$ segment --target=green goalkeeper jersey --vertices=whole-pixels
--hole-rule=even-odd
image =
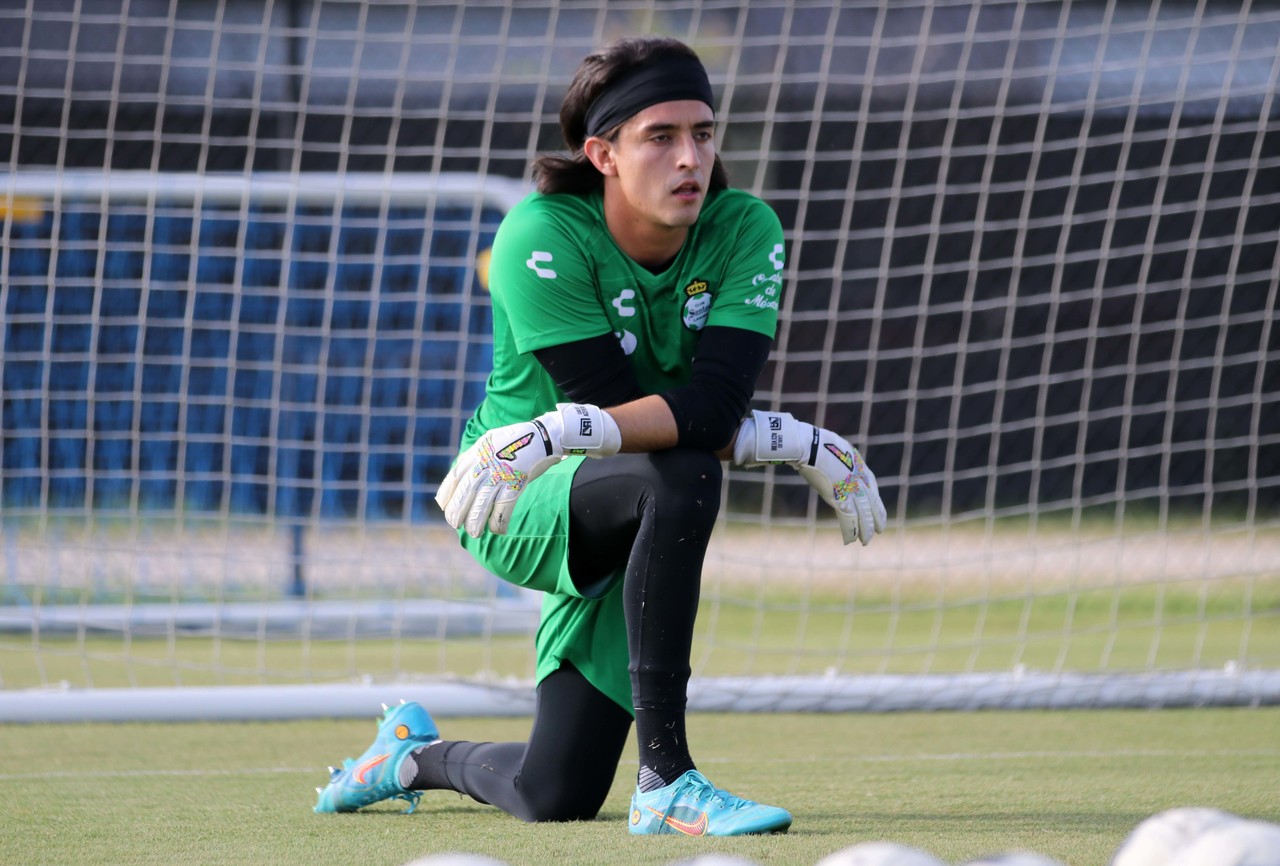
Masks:
[[[657,275],[634,262],[618,248],[606,226],[601,192],[585,196],[532,194],[511,210],[499,228],[491,253],[489,280],[493,306],[494,364],[484,399],[466,426],[461,447],[468,448],[488,429],[534,419],[567,399],[532,352],[564,343],[613,334],[628,357],[640,388],[653,395],[688,382],[699,331],[710,325],[742,328],[773,337],[776,330],[784,264],[783,232],[777,216],[763,201],[741,191],[723,190],[709,195],[677,258]],[[564,459],[531,483],[518,499],[505,535],[484,532],[478,540],[460,531],[461,544],[490,572],[512,583],[544,592],[536,641],[538,681],[569,661],[599,690],[631,712],[627,638],[621,598],[621,574],[583,591],[569,574],[569,497],[574,473],[584,457]]]
[[[602,193],[583,196],[532,194],[510,211],[498,230],[492,250],[489,277],[493,303],[494,365],[486,387],[486,396],[465,430],[464,449],[490,428],[533,419],[566,399],[532,353],[538,349],[613,333],[628,356],[640,387],[647,393],[659,393],[688,382],[698,331],[709,325],[737,327],[774,337],[781,294],[784,244],[781,225],[770,207],[754,196],[734,189],[710,193],[678,256],[664,272],[654,274],[631,259],[616,246],[605,224]]]

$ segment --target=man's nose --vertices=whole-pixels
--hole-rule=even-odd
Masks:
[[[698,152],[697,143],[692,135],[685,134],[680,136],[677,155],[678,159],[678,165],[682,168],[690,168],[698,166]]]

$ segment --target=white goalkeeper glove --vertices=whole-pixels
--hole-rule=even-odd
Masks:
[[[435,498],[449,524],[456,529],[464,524],[469,535],[479,538],[486,526],[493,533],[505,535],[518,497],[531,482],[565,456],[579,455],[602,457],[616,454],[621,446],[621,435],[615,420],[595,405],[565,403],[531,421],[518,423],[490,430],[458,458],[443,482]]]
[[[821,498],[835,509],[845,545],[859,539],[865,547],[876,534],[886,531],[887,513],[879,493],[876,479],[859,454],[842,436],[797,420],[787,412],[769,412],[756,410],[741,423],[735,444],[733,463],[748,468],[771,464],[791,465],[817,491]]]

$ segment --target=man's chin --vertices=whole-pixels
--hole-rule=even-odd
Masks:
[[[695,224],[699,218],[703,203],[704,202],[700,201],[698,203],[686,205],[679,208],[672,212],[669,216],[668,225],[673,228],[687,228]]]

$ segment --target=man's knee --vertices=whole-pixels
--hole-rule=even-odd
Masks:
[[[532,795],[526,794],[524,820],[531,823],[581,821],[592,820],[597,816],[604,800],[604,796],[585,795],[581,790],[574,790],[567,786],[548,785],[544,784]]]
[[[661,481],[654,492],[667,501],[663,503],[666,510],[674,506],[688,511],[687,517],[694,519],[701,515],[714,519],[719,510],[723,469],[721,462],[713,453],[704,450],[676,448],[651,454],[652,463]]]

